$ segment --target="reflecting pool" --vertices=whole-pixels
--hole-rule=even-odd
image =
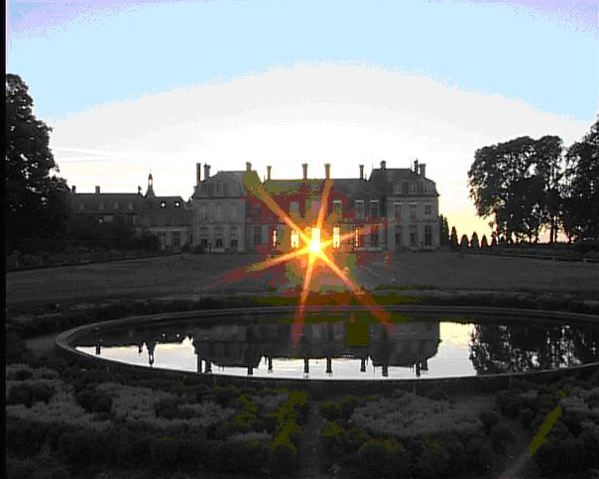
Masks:
[[[79,337],[71,344],[78,350],[87,354],[125,363],[208,374],[281,378],[374,380],[453,377],[561,368],[597,361],[599,352],[599,327],[585,323],[572,324],[519,317],[445,317],[441,315],[393,313],[390,325],[384,326],[367,313],[307,314],[299,342],[292,342],[292,316],[261,317],[251,321],[234,317],[226,317],[177,320],[159,323],[149,322],[114,329],[108,325]]]

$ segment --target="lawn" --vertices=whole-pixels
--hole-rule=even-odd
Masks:
[[[256,255],[189,255],[185,255],[24,271],[7,273],[6,300],[8,305],[96,300],[120,297],[142,297],[146,298],[195,296],[207,294],[266,291],[274,286],[290,285],[281,267],[250,275],[243,273],[245,267],[259,260]],[[353,275],[358,285],[371,289],[377,286],[394,284],[402,289],[483,290],[576,293],[591,299],[599,294],[599,264],[459,254],[446,252],[420,253],[406,253],[395,255],[387,266],[380,255],[355,268]]]

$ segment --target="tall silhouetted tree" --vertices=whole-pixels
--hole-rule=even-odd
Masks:
[[[37,119],[33,113],[33,101],[28,92],[28,88],[18,75],[6,74],[6,81],[6,178],[7,193],[6,212],[7,225],[6,232],[8,250],[19,247],[23,239],[45,239],[58,237],[65,231],[67,218],[66,194],[68,190],[65,180],[54,175],[50,176],[51,172],[57,172],[58,168],[49,147],[49,134],[51,130],[45,123]]]
[[[464,249],[465,248],[467,249],[469,246],[469,242],[468,238],[466,234],[463,234],[460,241],[460,247]]]
[[[480,247],[484,249],[484,248],[488,248],[489,246],[487,238],[485,234],[483,234],[481,241]]]
[[[473,248],[477,249],[480,247],[479,242],[478,236],[476,232],[473,232],[473,233],[470,240],[470,244],[471,248]]]
[[[454,251],[458,249],[459,244],[458,243],[458,235],[455,227],[454,225],[451,229],[450,240],[450,248]]]
[[[567,163],[564,192],[564,205],[562,217],[562,223],[567,235],[571,238],[580,238],[584,237],[599,238],[599,119],[592,125],[588,134],[580,141],[573,144],[566,153]]]
[[[440,236],[440,242],[441,246],[448,246],[450,243],[450,235],[448,223],[447,218],[442,215],[441,214],[439,218]]]

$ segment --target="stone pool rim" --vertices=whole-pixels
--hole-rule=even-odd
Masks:
[[[197,372],[129,364],[90,355],[76,349],[71,343],[80,337],[100,328],[110,329],[143,323],[160,324],[187,319],[202,320],[211,320],[218,317],[237,315],[236,321],[254,321],[257,314],[268,314],[293,313],[297,306],[277,306],[273,307],[260,307],[207,309],[133,316],[91,323],[64,331],[55,337],[55,347],[58,352],[81,363],[97,366],[103,365],[108,369],[166,375],[174,377],[192,377],[201,382],[224,385],[231,384],[235,385],[313,389],[363,390],[377,385],[376,389],[385,388],[389,386],[441,386],[450,385],[458,388],[462,385],[485,389],[494,389],[509,386],[513,379],[549,380],[570,374],[585,373],[599,367],[599,360],[581,365],[560,368],[521,372],[442,378],[429,378],[425,377],[377,380],[325,379],[255,377],[221,375],[217,373],[199,374]],[[408,313],[428,313],[449,315],[462,314],[478,314],[490,316],[509,315],[510,319],[523,318],[533,318],[548,321],[575,323],[592,323],[599,326],[599,316],[590,314],[532,309],[470,306],[418,305],[381,305],[385,311]],[[323,305],[306,307],[306,313],[323,312],[356,312],[365,310],[365,306],[345,306]]]

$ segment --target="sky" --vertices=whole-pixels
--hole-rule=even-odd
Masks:
[[[407,167],[416,159],[427,164],[427,176],[435,181],[440,195],[440,210],[461,233],[488,232],[487,221],[477,218],[467,188],[467,172],[477,148],[521,136],[559,135],[567,146],[587,133],[599,110],[599,0],[495,1],[267,1],[143,1],[7,0],[7,72],[19,74],[28,85],[35,104],[35,114],[53,128],[51,146],[62,176],[81,191],[131,192],[144,185],[151,170],[157,194],[190,197],[195,181],[195,162],[210,163],[212,171],[244,169],[248,160],[262,176],[271,164],[274,178],[301,177],[301,162],[309,163],[309,177],[324,177],[324,163],[331,163],[333,177],[359,177],[358,164],[365,164],[367,174],[384,159],[389,167]]]

